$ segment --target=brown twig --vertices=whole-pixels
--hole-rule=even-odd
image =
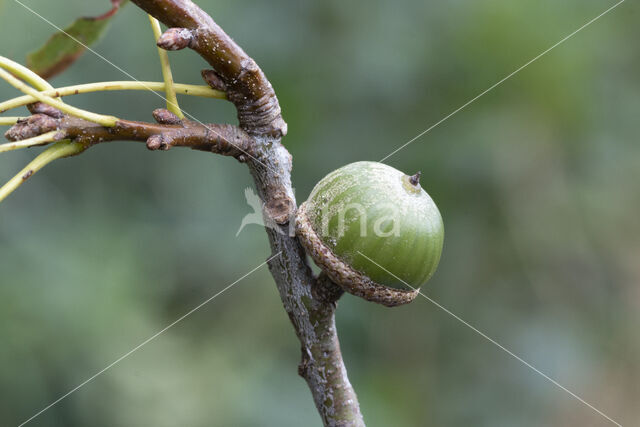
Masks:
[[[273,88],[258,65],[216,24],[210,16],[189,0],[132,0],[138,6],[171,28],[159,41],[159,46],[168,49],[178,49],[188,47],[199,53],[213,68],[225,84],[229,100],[234,103],[237,109],[240,126],[250,134],[259,135],[267,135],[280,138],[286,134],[287,126],[282,118],[279,104]]]
[[[8,140],[15,141],[33,137],[54,130],[58,130],[57,140],[68,139],[82,143],[88,147],[105,142],[122,140],[146,142],[150,150],[167,150],[172,147],[185,147],[235,157],[241,160],[250,155],[251,141],[247,133],[235,126],[227,124],[208,124],[204,125],[186,120],[181,120],[172,113],[164,109],[155,110],[153,114],[159,124],[135,121],[119,120],[114,127],[106,127],[77,118],[61,114],[57,109],[43,107],[39,103],[29,107],[35,114],[17,123],[4,134]]]

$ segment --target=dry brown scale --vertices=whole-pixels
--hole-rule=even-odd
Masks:
[[[303,202],[299,208],[296,217],[296,234],[307,252],[332,280],[346,291],[352,294],[388,307],[392,307],[409,303],[419,294],[419,289],[403,290],[391,288],[377,283],[362,274],[337,257],[329,247],[325,245],[312,227],[306,212],[307,202]]]

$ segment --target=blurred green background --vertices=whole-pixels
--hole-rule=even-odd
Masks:
[[[630,0],[386,161],[405,172],[423,171],[423,185],[441,208],[447,233],[441,265],[424,292],[625,426],[640,420],[640,287],[640,147],[637,136],[640,101],[639,4]],[[0,205],[0,425],[17,425],[263,261],[270,255],[263,229],[250,225],[236,238],[241,218],[252,210],[245,204],[244,189],[252,184],[245,168],[230,159],[182,149],[149,153],[143,144],[122,142],[98,146],[78,157],[52,163]],[[419,1],[203,0],[198,2],[261,66],[277,91],[290,131],[284,142],[294,156],[293,178],[300,202],[324,174],[351,161],[380,159],[615,3],[591,0],[516,2],[509,0]],[[268,270],[264,267],[34,420],[34,426],[314,426],[321,424],[305,382],[297,376],[299,346]],[[387,309],[347,296],[340,301],[337,320],[345,360],[368,426],[611,426],[608,421],[423,298],[401,308]],[[130,4],[119,14],[96,50],[141,80],[162,80],[146,15]],[[0,2],[0,53],[21,62],[53,32],[52,28],[12,0]],[[144,121],[163,101],[149,92],[118,92],[68,98],[75,106]],[[98,14],[108,9],[108,1],[22,1],[61,27],[77,16]],[[127,78],[93,54],[86,54],[68,71],[52,80],[55,86]],[[222,101],[181,97],[181,107],[204,122],[236,122],[232,106]],[[199,83],[204,62],[192,52],[171,53],[176,82]],[[39,149],[6,153],[0,157],[0,181],[9,180]],[[1,84],[1,100],[18,94]]]

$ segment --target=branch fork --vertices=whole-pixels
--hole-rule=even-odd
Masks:
[[[272,253],[281,255],[269,259],[268,265],[276,283],[281,299],[301,345],[302,359],[297,371],[306,380],[323,423],[327,426],[365,426],[355,392],[349,381],[339,345],[334,314],[343,291],[324,274],[315,277],[308,265],[305,250],[290,230],[297,206],[291,181],[292,157],[280,141],[288,132],[275,92],[261,69],[209,16],[190,0],[132,0],[138,7],[170,28],[157,38],[158,48],[168,51],[190,48],[199,54],[212,68],[202,71],[203,80],[216,91],[197,89],[206,96],[222,97],[221,90],[236,107],[239,125],[221,124],[200,124],[182,118],[177,103],[168,102],[168,107],[176,110],[159,109],[152,112],[156,123],[133,121],[86,112],[64,104],[58,98],[59,94],[43,95],[55,89],[27,69],[14,64],[14,74],[31,84],[33,89],[0,68],[0,75],[30,97],[4,104],[12,108],[29,103],[30,117],[19,120],[5,135],[17,145],[10,149],[58,141],[42,153],[0,190],[0,201],[41,167],[54,159],[76,155],[96,144],[110,141],[127,140],[144,142],[149,150],[165,150],[180,146],[233,157],[247,165],[264,205],[265,222],[272,225],[266,229]],[[163,60],[165,84],[159,86],[168,93],[175,93],[167,61]],[[184,85],[181,94],[193,89]],[[0,67],[7,65],[0,56]],[[155,32],[160,27],[153,22]]]
[[[226,86],[229,100],[236,106],[240,127],[251,135],[280,138],[287,134],[287,126],[282,117],[279,103],[273,88],[260,68],[214,21],[211,17],[190,0],[133,0],[133,2],[149,14],[157,18],[171,29],[166,37],[167,45],[188,47],[200,54],[212,67]],[[163,43],[160,47],[165,48]]]

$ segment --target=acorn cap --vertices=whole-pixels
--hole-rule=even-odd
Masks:
[[[324,244],[311,225],[306,212],[308,202],[304,202],[299,208],[296,217],[296,234],[307,252],[315,262],[331,279],[335,283],[342,287],[345,291],[370,301],[390,307],[406,304],[412,301],[419,293],[419,289],[409,290],[396,289],[376,283],[363,274],[353,268],[336,256],[330,248]]]

